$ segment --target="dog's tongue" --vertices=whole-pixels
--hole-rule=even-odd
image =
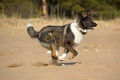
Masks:
[[[91,29],[92,30],[94,30],[93,26]]]

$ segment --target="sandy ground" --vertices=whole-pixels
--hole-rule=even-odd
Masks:
[[[50,55],[46,54],[47,49],[42,48],[37,39],[31,39],[28,35],[24,27],[21,29],[14,28],[8,27],[4,27],[0,26],[0,80],[120,80],[120,24],[119,26],[120,21],[119,19],[117,23],[114,22],[116,21],[111,21],[103,22],[97,21],[98,25],[98,26],[94,31],[90,30],[82,42],[79,46],[78,51],[79,55],[72,60],[67,59],[72,54],[68,54],[68,55],[63,63],[66,64],[63,66],[58,66],[52,65],[50,64],[51,60]],[[60,52],[62,53],[62,48]]]

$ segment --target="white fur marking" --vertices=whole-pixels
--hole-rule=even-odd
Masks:
[[[47,54],[51,54],[51,51],[50,50],[45,53]]]
[[[27,28],[32,27],[30,26],[34,26],[32,24],[28,23],[27,24]]]
[[[63,53],[62,56],[59,56],[59,60],[64,60],[64,58],[65,58],[67,54],[65,53]]]
[[[67,49],[64,49],[64,53],[60,56],[58,57],[60,61],[61,59],[63,61],[67,54]]]
[[[50,50],[45,53],[47,54],[51,54],[52,52]],[[56,56],[58,56],[58,51],[56,49]]]
[[[72,32],[73,32],[73,33],[75,37],[74,42],[78,45],[81,41],[83,38],[83,36],[79,30],[78,24],[76,22],[72,22],[74,23],[71,23],[70,27]]]
[[[87,33],[87,30],[80,29],[82,32]]]
[[[58,51],[56,49],[56,56],[58,56]]]

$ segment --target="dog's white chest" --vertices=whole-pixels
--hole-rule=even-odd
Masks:
[[[80,31],[78,27],[77,23],[72,23],[70,27],[73,34],[74,34],[75,40],[74,38],[74,43],[78,45],[79,43],[80,45],[80,43],[83,38],[83,36]]]

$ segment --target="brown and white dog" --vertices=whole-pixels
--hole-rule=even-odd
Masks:
[[[79,45],[84,36],[87,32],[88,28],[89,29],[93,30],[97,25],[96,23],[92,21],[91,17],[91,13],[89,11],[85,11],[83,12],[78,16],[77,20],[69,24],[68,24],[61,26],[46,26],[39,31],[38,32],[34,30],[33,26],[29,23],[27,25],[27,31],[29,35],[33,38],[37,38],[43,47],[44,47],[50,50],[52,59],[52,60],[55,64],[57,61],[58,60],[64,60],[64,59],[66,56],[68,52],[74,53],[73,54],[73,55],[70,59],[74,58],[74,57],[79,54],[78,53],[75,49],[75,47]],[[58,56],[59,48],[60,46],[64,47],[64,51],[62,55],[63,56]]]

